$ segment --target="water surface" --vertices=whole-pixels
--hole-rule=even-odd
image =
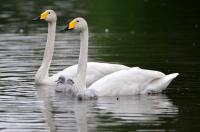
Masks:
[[[200,31],[199,2],[195,1],[187,2],[189,1],[149,0],[142,1],[138,0],[130,0],[117,2],[113,0],[103,0],[99,1],[85,0],[83,3],[78,0],[71,0],[66,2],[65,0],[36,1],[14,0],[0,1],[0,91],[0,131],[18,132],[39,131],[43,132],[48,131],[68,132],[77,131],[137,131],[199,131],[200,112],[200,91],[199,87],[200,65],[199,57],[200,43]],[[162,95],[120,97],[118,101],[116,97],[107,97],[92,101],[79,102],[73,97],[69,96],[65,93],[56,93],[53,87],[43,87],[34,85],[34,76],[41,63],[46,40],[47,23],[43,22],[32,22],[31,19],[40,14],[43,10],[53,8],[58,13],[58,30],[64,26],[67,18],[82,16],[88,20],[90,32],[89,51],[89,61],[108,62],[124,64],[130,66],[138,66],[142,68],[157,70],[161,71],[167,74],[175,72],[179,72],[180,76],[172,82],[166,91]],[[77,63],[79,50],[79,36],[75,33],[57,33],[56,40],[55,52],[50,70],[51,75],[69,66]]]

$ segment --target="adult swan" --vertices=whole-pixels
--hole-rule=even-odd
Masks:
[[[42,63],[35,76],[35,82],[36,84],[49,85],[57,85],[57,83],[58,77],[62,76],[62,80],[64,78],[65,80],[70,77],[71,78],[75,77],[77,72],[77,65],[74,65],[67,68],[50,77],[49,78],[49,73],[48,73],[51,62],[53,56],[55,39],[56,28],[56,24],[57,18],[56,13],[52,10],[47,10],[38,17],[33,20],[40,20],[47,21],[48,23],[48,30],[47,41],[44,53],[44,55]],[[117,71],[125,69],[129,69],[129,67],[122,65],[114,64],[102,63],[92,62],[88,62],[88,67],[86,75],[87,75],[86,80],[86,85],[88,86],[90,85],[97,80],[103,77],[104,76]],[[85,49],[82,48],[80,52],[84,55],[87,50],[87,48]],[[88,37],[84,38],[87,42]]]
[[[80,99],[88,99],[95,98],[99,96],[115,96],[128,95],[145,94],[153,92],[154,93],[162,92],[178,74],[179,73],[169,74],[171,75],[166,75],[158,71],[146,70],[138,68],[139,67],[132,68],[128,70],[122,70],[108,75],[98,80],[86,89],[86,77],[87,57],[88,53],[85,49],[83,53],[82,51],[79,57],[78,69],[76,78],[74,78],[68,81],[66,81],[66,85],[70,85],[71,86],[70,90]],[[82,18],[76,18],[70,22],[64,30],[75,30],[79,32],[80,32],[81,42],[81,48],[87,49],[88,47],[88,29],[87,22]]]

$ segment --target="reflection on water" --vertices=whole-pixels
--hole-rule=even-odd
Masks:
[[[160,117],[165,116],[174,116],[177,114],[178,110],[172,103],[165,95],[157,95],[153,96],[138,96],[122,97],[115,99],[117,98],[100,98],[98,101],[98,106],[95,108],[104,109],[105,109],[105,112],[109,112],[113,113],[111,115],[115,118],[120,118],[126,120],[124,121],[147,122],[151,122],[157,120],[159,120]]]
[[[55,131],[78,131],[82,132],[93,131],[106,131],[110,130],[115,131],[115,127],[113,126],[127,125],[126,130],[142,130],[145,128],[136,129],[135,125],[129,126],[131,124],[138,124],[146,126],[147,125],[159,125],[167,123],[163,118],[175,118],[178,112],[178,108],[164,95],[147,96],[121,97],[117,99],[116,97],[102,97],[97,100],[87,101],[83,101],[81,102],[70,96],[65,93],[56,93],[52,87],[44,86],[38,86],[37,89],[38,97],[44,102],[44,106],[43,113],[50,129],[50,130]]]
[[[33,78],[35,73],[41,62],[45,41],[45,34],[24,36],[13,34],[0,35],[1,48],[0,49],[0,73],[1,80],[0,83],[0,112],[2,113],[0,116],[0,129],[7,131],[70,131],[68,132],[75,131],[107,131],[120,128],[121,125],[126,128],[123,130],[136,130],[135,124],[150,124],[148,125],[156,124],[161,125],[166,123],[165,118],[175,118],[178,112],[178,108],[165,96],[163,95],[144,97],[146,96],[126,97],[120,97],[118,101],[116,98],[101,98],[97,100],[79,102],[73,97],[66,94],[68,93],[57,93],[54,91],[54,87],[48,86],[35,86]],[[71,65],[75,63],[79,53],[78,49],[79,45],[78,37],[74,34],[58,34],[56,43],[54,59],[51,68],[51,74],[61,70],[66,66]],[[91,58],[93,60],[95,54],[99,47],[94,45],[89,46]]]
[[[200,111],[199,103],[200,83],[199,79],[200,73],[199,53],[200,47],[200,32],[199,1],[183,1],[157,0],[128,0],[124,1],[108,0],[86,0],[83,2],[80,0],[53,0],[45,1],[7,0],[0,2],[0,109],[0,131],[18,132],[27,131],[58,131],[62,132],[71,131],[151,131],[199,131],[200,127],[198,123],[200,120],[199,110]],[[65,93],[55,93],[52,87],[39,87],[34,85],[34,76],[41,62],[46,40],[46,39],[47,23],[35,22],[30,21],[35,17],[39,15],[42,11],[49,8],[54,9],[58,15],[58,31],[62,28],[66,22],[66,18],[82,16],[88,20],[90,32],[89,53],[89,61],[113,62],[150,69],[162,71],[166,73],[180,72],[180,76],[174,81],[166,91],[166,95],[126,97],[114,98],[101,98],[96,101],[91,101],[79,102]],[[50,71],[50,75],[55,73],[70,65],[77,63],[79,50],[79,37],[73,33],[61,34],[57,33],[55,51]]]

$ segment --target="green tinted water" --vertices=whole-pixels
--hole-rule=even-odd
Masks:
[[[15,131],[76,131],[80,130],[85,131],[185,131],[199,131],[200,112],[200,90],[199,86],[200,78],[200,60],[200,38],[200,10],[199,6],[200,2],[196,1],[145,0],[128,0],[124,1],[108,0],[87,0],[83,1],[79,0],[54,0],[44,1],[9,0],[0,2],[0,105],[0,130]],[[49,8],[54,9],[58,16],[58,31],[63,28],[67,19],[79,16],[85,17],[88,22],[90,31],[89,56],[89,61],[113,62],[123,64],[130,66],[138,66],[142,68],[158,70],[167,73],[179,72],[180,76],[176,79],[172,83],[163,95],[144,97],[125,97],[117,101],[113,98],[102,98],[97,101],[79,102],[72,98],[60,93],[55,93],[47,87],[43,88],[38,88],[34,86],[34,75],[41,62],[46,39],[46,35],[47,27],[46,22],[33,22],[31,19],[38,15],[44,10]],[[58,33],[56,40],[56,46],[54,58],[51,68],[51,74],[55,73],[70,65],[77,63],[79,43],[77,34],[69,33],[64,34]],[[69,45],[65,44],[68,40]]]

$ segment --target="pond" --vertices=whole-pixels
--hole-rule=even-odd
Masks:
[[[0,8],[0,131],[4,132],[28,132],[34,131],[41,132],[50,131],[54,132],[91,131],[116,131],[120,132],[129,131],[162,131],[199,131],[200,113],[200,84],[200,59],[200,31],[199,2],[195,1],[191,2],[185,1],[180,2],[176,1],[162,0],[128,0],[124,1],[104,0],[86,0],[83,2],[80,0],[55,0],[43,1],[9,0],[7,1],[1,1]],[[54,91],[54,87],[42,86],[36,86],[34,83],[34,76],[41,63],[46,42],[47,23],[43,22],[33,22],[32,18],[39,15],[43,10],[51,8],[55,10],[58,16],[58,22],[54,55],[50,70],[50,75],[54,74],[69,66],[77,63],[79,51],[79,35],[71,32],[63,33],[58,32],[65,26],[66,20],[74,17],[81,16],[86,18],[88,22],[90,31],[89,46],[89,61],[116,63],[123,64],[131,67],[136,66],[147,69],[151,69],[161,71],[167,74],[175,72],[181,73],[170,85],[164,93],[159,95],[145,96],[130,96],[120,97],[118,101],[115,97],[102,97],[97,100],[85,101],[80,102],[65,93],[58,93]]]

